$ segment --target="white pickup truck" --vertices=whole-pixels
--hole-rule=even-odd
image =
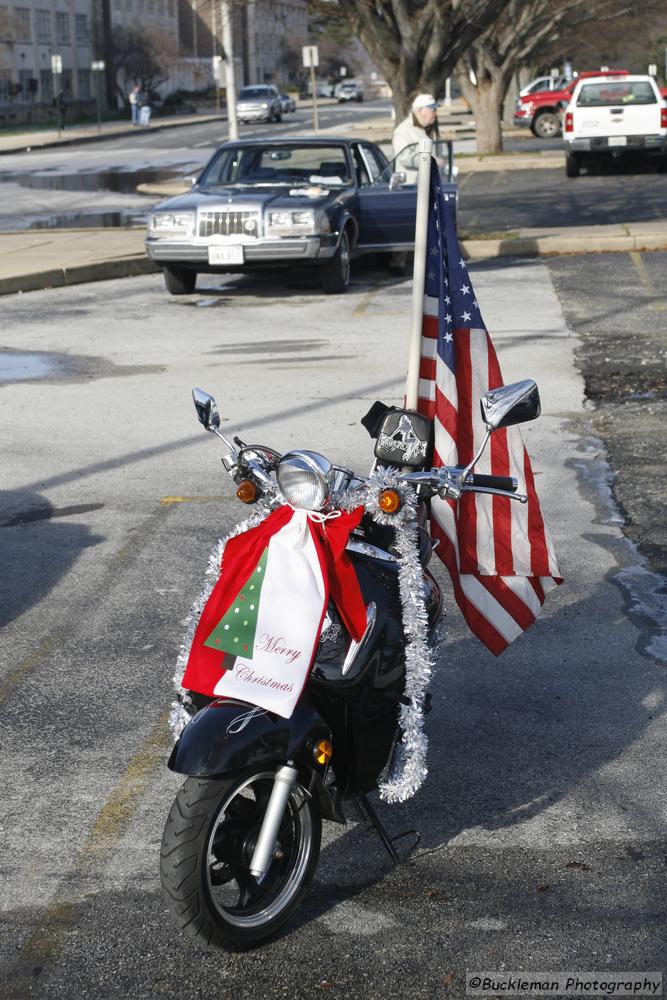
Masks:
[[[568,177],[578,177],[583,161],[603,156],[616,158],[633,154],[642,158],[656,158],[659,171],[667,171],[667,103],[662,97],[654,78],[648,75],[601,76],[582,78],[574,90],[565,114],[563,135],[566,153],[566,173]]]

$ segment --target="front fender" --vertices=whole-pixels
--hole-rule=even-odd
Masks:
[[[305,744],[313,743],[322,738],[330,738],[330,730],[311,705],[298,704],[289,720],[237,700],[215,700],[195,715],[182,732],[170,755],[168,766],[173,771],[190,776],[214,778],[236,773],[246,768],[258,765],[272,765],[289,760],[297,759]]]

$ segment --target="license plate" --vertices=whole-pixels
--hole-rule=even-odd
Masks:
[[[608,137],[608,146],[627,146],[627,137],[623,136],[617,137]]]
[[[244,256],[243,247],[239,245],[233,245],[229,246],[209,246],[208,251],[208,262],[212,265],[236,265],[244,263]]]

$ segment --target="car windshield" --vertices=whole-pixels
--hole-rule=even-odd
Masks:
[[[245,99],[266,98],[269,93],[268,88],[264,87],[246,87],[241,90],[239,94],[239,99]]]
[[[623,81],[607,81],[583,85],[577,100],[577,106],[587,107],[638,104],[653,104],[657,103],[656,95],[649,81],[631,81],[625,80]]]
[[[222,149],[218,152],[205,170],[200,181],[200,187],[205,188],[227,185],[242,186],[263,186],[286,185],[294,186],[314,184],[324,185],[328,187],[349,185],[351,181],[344,146],[295,145],[253,146]]]

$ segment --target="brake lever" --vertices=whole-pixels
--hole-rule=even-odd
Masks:
[[[463,486],[460,492],[467,492],[482,493],[507,497],[524,504],[528,502],[528,497],[526,494],[522,494],[486,487],[479,487]]]

